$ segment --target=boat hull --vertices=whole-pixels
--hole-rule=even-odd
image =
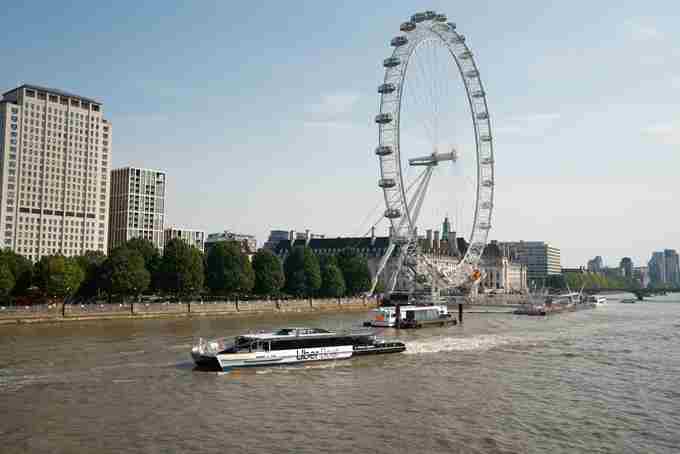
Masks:
[[[353,350],[351,345],[345,345],[345,346],[281,350],[273,352],[259,352],[227,354],[218,354],[217,359],[222,369],[227,370],[235,368],[261,366],[279,365],[318,361],[347,359],[351,357]]]
[[[383,354],[398,353],[402,352],[406,350],[405,344],[398,342],[391,342],[389,343],[379,344],[366,347],[358,346],[354,347],[353,356],[374,355]]]
[[[253,353],[243,354],[229,354],[212,356],[206,355],[192,355],[198,369],[229,371],[233,369],[290,365],[305,363],[350,359],[351,357],[359,356],[400,353],[406,350],[405,344],[398,342],[384,342],[377,344],[336,347],[334,351],[321,351],[310,349],[306,349],[278,352],[284,354],[280,355],[267,357]]]

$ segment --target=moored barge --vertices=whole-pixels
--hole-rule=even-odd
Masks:
[[[457,320],[448,311],[446,304],[436,305],[426,305],[408,304],[397,306],[385,306],[371,310],[372,318],[364,324],[367,326],[380,327],[384,328],[389,327],[405,329],[410,328],[420,328],[428,326],[438,326],[453,325],[457,324]]]

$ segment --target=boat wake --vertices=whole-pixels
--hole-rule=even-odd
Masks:
[[[516,337],[489,334],[487,335],[479,335],[471,337],[435,337],[419,341],[407,342],[406,354],[419,354],[434,353],[456,351],[487,351],[494,348],[523,342],[523,339]]]

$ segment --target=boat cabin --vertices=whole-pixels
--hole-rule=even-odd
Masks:
[[[220,352],[222,354],[278,351],[283,350],[292,350],[369,344],[372,336],[368,332],[354,335],[340,334],[317,328],[284,328],[273,332],[239,336],[235,338],[233,345]]]

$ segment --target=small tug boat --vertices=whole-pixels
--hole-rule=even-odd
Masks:
[[[333,332],[318,328],[294,327],[280,329],[276,331],[241,335],[232,340],[226,339],[205,340],[201,338],[198,344],[192,348],[191,355],[198,367],[220,370],[228,370],[235,368],[262,366],[283,365],[315,361],[348,359],[354,356],[403,352],[406,348],[402,342],[387,342],[370,332]]]

